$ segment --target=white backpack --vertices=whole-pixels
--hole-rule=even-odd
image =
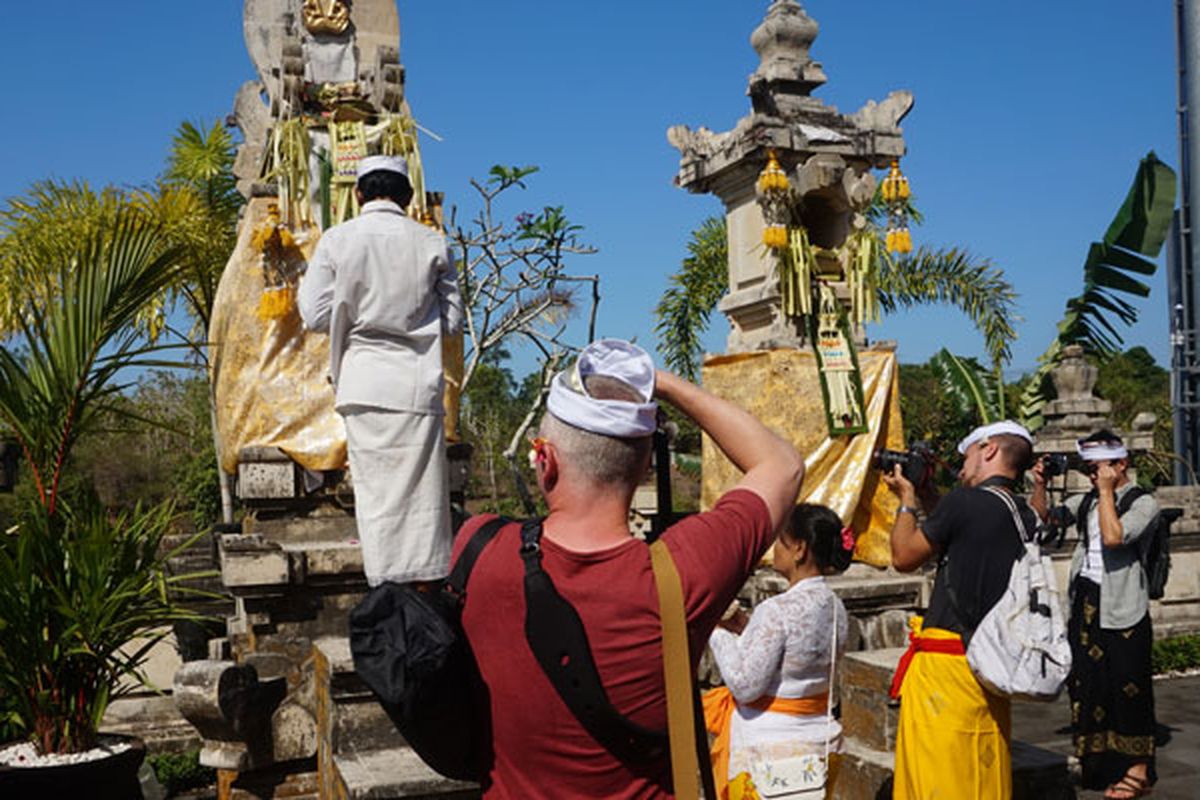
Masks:
[[[1037,541],[1031,541],[1014,500],[1005,492],[994,487],[982,487],[1001,499],[1009,509],[1024,547],[1023,555],[1014,563],[1006,590],[976,628],[967,649],[968,662],[975,676],[985,688],[997,694],[1041,701],[1052,701],[1058,697],[1070,671],[1071,656],[1057,583],[1050,558],[1041,555]]]

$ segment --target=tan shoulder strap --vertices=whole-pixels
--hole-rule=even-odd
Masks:
[[[696,750],[695,718],[692,697],[692,679],[682,586],[676,566],[665,543],[660,539],[650,546],[651,559],[659,600],[662,629],[662,646],[672,771],[675,797],[679,800],[697,800],[699,796],[699,765]]]

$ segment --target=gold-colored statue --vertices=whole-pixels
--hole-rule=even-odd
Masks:
[[[348,4],[343,0],[304,0],[302,9],[303,19],[306,29],[314,35],[340,35],[348,29],[350,22],[350,14]]]

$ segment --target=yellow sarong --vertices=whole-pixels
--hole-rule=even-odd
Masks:
[[[965,656],[928,652],[916,652],[903,680],[896,748],[893,800],[1007,800],[1011,797],[1010,700],[984,691],[971,671]],[[916,635],[930,639],[960,639],[958,634],[935,628],[922,630],[922,618],[914,617],[909,623]]]
[[[732,718],[737,704],[727,686],[719,686],[704,693],[702,700],[706,729],[715,736],[711,749],[711,756],[715,788],[719,799],[724,800],[735,795],[741,797],[741,793],[731,793],[729,786],[730,733]],[[756,710],[795,715],[807,715],[827,712],[829,695],[823,693],[816,696],[800,698],[782,698],[766,696],[746,705]]]

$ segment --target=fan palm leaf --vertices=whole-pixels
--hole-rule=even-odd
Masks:
[[[670,278],[670,285],[661,298],[655,310],[658,321],[656,329],[660,349],[669,368],[690,380],[696,380],[696,369],[703,351],[700,339],[707,328],[712,311],[728,288],[727,262],[728,250],[726,227],[723,218],[711,217],[703,221],[687,245],[689,255],[684,259],[681,269]]]

